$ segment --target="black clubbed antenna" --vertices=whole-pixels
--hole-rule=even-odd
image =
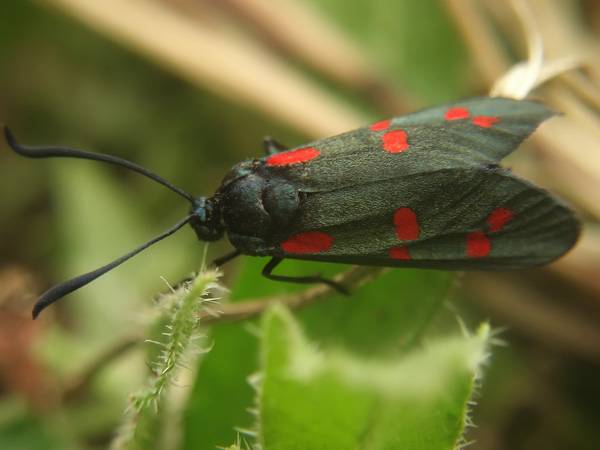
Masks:
[[[149,170],[123,159],[108,155],[90,152],[74,148],[58,146],[25,146],[18,143],[8,128],[4,125],[4,133],[9,146],[17,153],[28,158],[40,158],[63,157],[84,159],[103,162],[124,167],[141,174],[165,186],[185,198],[194,205],[195,198],[173,184]],[[191,220],[194,214],[190,214],[166,231],[127,254],[104,266],[54,286],[45,292],[35,303],[32,313],[34,320],[48,306],[61,298],[86,285],[139,253],[157,242],[171,235],[181,228]]]
[[[144,244],[127,254],[106,265],[85,274],[76,277],[54,286],[46,291],[36,302],[32,311],[32,316],[35,320],[41,312],[52,303],[93,281],[157,242],[171,235],[189,222],[193,215],[189,215],[166,231],[150,240]]]
[[[193,205],[195,198],[170,182],[149,170],[123,159],[109,155],[91,152],[74,148],[59,146],[25,146],[17,142],[12,133],[5,125],[4,128],[4,134],[9,145],[16,153],[29,158],[43,158],[62,157],[84,159],[103,162],[123,167],[141,174],[170,189],[186,199]]]

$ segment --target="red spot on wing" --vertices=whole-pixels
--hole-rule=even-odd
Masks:
[[[373,131],[376,131],[388,129],[390,124],[390,120],[385,120],[371,125],[370,129]]]
[[[491,243],[489,239],[482,230],[478,232],[471,233],[466,236],[466,252],[467,256],[474,258],[479,258],[487,256],[490,252],[491,248]]]
[[[299,149],[292,151],[279,153],[269,157],[266,162],[266,165],[283,165],[294,164],[308,161],[317,157],[321,152],[313,148],[308,147],[306,148]]]
[[[397,210],[394,214],[394,224],[397,237],[402,240],[413,240],[418,238],[420,233],[419,226],[415,212],[409,208],[404,207]]]
[[[288,238],[280,244],[281,248],[287,253],[319,253],[328,251],[331,247],[334,241],[334,237],[322,232],[307,232]]]
[[[394,130],[386,132],[382,137],[383,145],[383,149],[391,153],[398,153],[408,149],[410,145],[407,142],[407,135],[404,131],[400,130]]]
[[[477,116],[473,118],[473,123],[478,126],[485,128],[491,127],[494,124],[500,120],[500,119],[496,117],[486,116]]]
[[[394,247],[389,250],[389,254],[392,259],[396,259],[407,260],[411,259],[411,257],[406,246],[400,245],[395,247]]]
[[[445,119],[448,120],[452,120],[468,118],[470,117],[470,113],[469,112],[466,108],[462,107],[456,107],[450,109],[446,111],[445,115]]]
[[[504,207],[500,207],[492,212],[487,219],[487,223],[489,227],[490,232],[501,231],[507,223],[512,220],[514,215],[514,211]]]

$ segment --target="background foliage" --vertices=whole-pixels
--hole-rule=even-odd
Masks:
[[[22,142],[63,144],[121,156],[156,171],[197,196],[211,193],[234,162],[262,154],[261,139],[266,133],[291,146],[428,104],[485,93],[494,78],[525,54],[522,36],[508,2],[359,0],[352,2],[331,0],[307,3],[282,1],[276,17],[252,9],[269,2],[248,1],[198,2],[189,1],[131,2],[109,9],[109,17],[124,18],[129,35],[81,12],[75,0],[37,2],[6,0],[0,8],[0,121],[8,124]],[[36,161],[21,159],[2,147],[0,154],[0,366],[0,448],[105,448],[121,420],[127,397],[143,384],[156,349],[138,342],[140,331],[153,315],[151,297],[166,289],[160,275],[174,284],[198,268],[205,247],[186,229],[55,306],[36,323],[27,317],[34,298],[49,285],[101,265],[167,228],[185,213],[187,205],[167,191],[129,173],[99,165],[66,160]],[[597,2],[533,1],[550,56],[558,57],[596,48],[596,58],[586,63],[585,81],[563,79],[538,94],[566,114],[511,161],[511,167],[558,191],[574,204],[585,221],[584,241],[565,260],[549,268],[518,274],[470,275],[460,280],[461,289],[449,296],[450,274],[407,270],[390,272],[350,301],[337,298],[295,314],[309,338],[326,346],[342,346],[360,354],[402,352],[419,345],[422,331],[432,338],[456,329],[455,310],[471,328],[490,317],[493,325],[509,327],[502,335],[509,347],[498,349],[488,371],[475,416],[479,428],[468,433],[481,449],[595,448],[597,444],[600,295],[597,272],[600,262],[597,195],[600,179],[598,156],[598,41],[600,14]],[[256,395],[245,379],[258,369],[259,356],[256,321],[216,325],[209,336],[215,347],[182,394],[185,410],[172,413],[180,448],[210,448],[235,442],[233,426],[251,427],[255,418],[247,412]],[[247,259],[227,267],[224,284],[233,288],[232,301],[279,294],[297,288],[267,281],[258,275],[264,261]],[[206,42],[176,41],[186,27],[168,28],[179,17],[206,34]],[[280,268],[288,273],[336,272],[340,267],[288,262]],[[183,58],[170,60],[157,50],[163,44],[182,50]],[[209,246],[207,259],[222,255],[229,247],[223,242]],[[131,37],[135,31],[159,38],[145,46]],[[390,347],[375,346],[387,331]],[[323,61],[316,61],[319,47],[329,50]],[[481,50],[491,34],[497,46]],[[409,326],[416,327],[406,336],[393,335]],[[384,328],[377,320],[382,317],[395,318]],[[143,5],[135,16],[131,5]],[[162,20],[148,22],[153,13]]]

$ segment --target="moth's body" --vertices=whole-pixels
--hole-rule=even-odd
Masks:
[[[546,191],[498,166],[498,161],[508,154],[544,120],[554,114],[543,104],[503,99],[475,99],[399,117],[263,158],[245,161],[233,167],[213,197],[208,200],[220,214],[220,228],[226,231],[231,242],[242,254],[393,267],[417,267],[453,270],[504,270],[539,266],[556,259],[572,246],[578,235],[578,223],[566,205]]]

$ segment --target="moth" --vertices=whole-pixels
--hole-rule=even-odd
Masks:
[[[374,266],[483,271],[525,269],[550,263],[568,251],[578,239],[580,228],[579,222],[572,210],[557,196],[499,166],[499,162],[508,155],[544,121],[556,114],[549,107],[535,101],[500,98],[476,98],[428,108],[418,112],[378,122],[358,129],[289,149],[270,139],[265,140],[266,157],[243,161],[228,172],[213,196],[196,198],[146,169],[116,157],[66,147],[52,146],[27,147],[18,143],[7,128],[5,133],[8,143],[15,152],[30,158],[65,157],[86,159],[119,165],[142,174],[167,187],[187,199],[191,205],[187,216],[170,229],[131,252],[105,266],[51,288],[40,297],[33,310],[34,318],[51,303],[90,282],[189,223],[201,241],[216,241],[227,235],[235,250],[214,262],[218,266],[241,254],[272,257],[261,274],[274,280],[305,283],[322,282],[342,290],[335,282],[320,276],[293,277],[273,274],[273,269],[285,258]]]

